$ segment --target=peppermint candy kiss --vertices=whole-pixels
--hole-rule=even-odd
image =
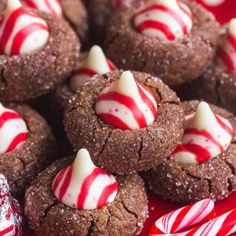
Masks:
[[[10,190],[7,181],[4,176],[4,175],[0,174],[0,236],[18,236],[22,235],[22,218],[20,214],[20,208],[19,204],[16,200],[11,197]]]
[[[21,0],[24,5],[29,7],[35,9],[42,11],[43,11],[54,16],[62,16],[62,8],[58,0]]]
[[[183,3],[178,0],[151,0],[140,9],[138,11],[134,17],[134,24],[138,31],[144,35],[148,37],[156,39],[160,41],[165,40],[173,40],[181,38],[189,34],[192,28],[193,24],[192,18],[192,14],[189,8]]]
[[[113,5],[118,9],[119,8],[122,6],[124,0],[112,0]]]
[[[175,233],[180,232],[180,231],[202,222],[206,221],[212,218],[215,214],[214,207],[214,203],[212,200],[208,199],[204,199],[191,205],[186,206],[171,212],[165,215],[158,219],[152,227],[149,233],[149,236],[166,235],[175,235]]]
[[[178,145],[176,149],[172,155],[176,160],[182,163],[194,164],[198,163],[202,163],[210,159],[219,155],[225,151],[228,147],[231,142],[233,135],[233,129],[229,121],[218,115],[213,113],[207,103],[201,102],[198,106],[197,110],[194,116],[188,118],[187,123],[182,141],[182,144]]]
[[[29,12],[23,8],[19,0],[8,0],[6,9],[4,15],[0,24],[0,53],[8,55],[17,55],[34,51],[40,48],[45,45],[49,37],[49,30],[46,22],[42,19],[34,14]]]
[[[123,72],[119,80],[113,83],[102,91],[98,97],[96,103],[95,107],[97,115],[106,123],[111,125],[116,128],[125,129],[137,129],[146,127],[152,124],[155,120],[157,113],[157,103],[154,97],[151,92],[148,88],[141,84],[136,82],[131,72],[127,71]]]
[[[28,132],[26,124],[19,114],[14,111],[10,109],[4,108],[1,103],[0,106],[0,154],[7,153],[15,149],[20,147],[27,139],[28,135]]]
[[[101,208],[109,203],[113,202],[117,194],[118,188],[118,184],[114,176],[107,173],[94,165],[87,150],[82,148],[78,153],[76,158],[73,164],[62,170],[58,173],[53,182],[52,189],[56,198],[60,200],[64,204],[70,207],[75,208],[89,210]]]
[[[229,24],[227,32],[222,45],[219,49],[218,51],[217,58],[218,63],[223,67],[226,72],[231,73],[236,73],[236,19],[232,19]]]
[[[98,46],[93,46],[90,50],[88,54],[83,63],[80,63],[78,69],[73,72],[72,77],[70,81],[70,86],[73,91],[75,91],[80,87],[86,82],[96,75],[101,74],[102,74],[116,70],[116,68],[105,56],[102,49]]]

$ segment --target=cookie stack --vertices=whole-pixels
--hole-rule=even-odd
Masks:
[[[231,21],[222,35],[219,25],[212,14],[194,2],[186,0],[102,0],[89,0],[84,3],[79,0],[5,0],[0,3],[0,103],[0,134],[2,142],[0,146],[0,171],[7,179],[13,194],[25,193],[25,215],[31,229],[38,235],[119,235],[126,236],[139,234],[148,215],[148,199],[146,191],[150,189],[163,198],[182,204],[189,203],[206,198],[210,198],[215,201],[225,198],[236,189],[236,149],[234,141],[236,122],[234,115],[225,109],[235,112],[233,105],[234,91],[232,85],[235,72],[235,20]],[[206,101],[180,101],[180,98],[202,99]],[[71,145],[66,151],[61,149],[67,141]],[[205,102],[211,102],[217,105],[212,105]]]

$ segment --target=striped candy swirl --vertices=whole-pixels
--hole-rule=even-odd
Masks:
[[[62,8],[58,0],[21,0],[21,1],[24,5],[29,7],[35,9],[42,11],[43,11],[54,16],[61,16],[62,14]]]
[[[186,123],[187,123],[185,129],[181,144],[177,146],[176,150],[173,152],[172,156],[178,161],[182,163],[194,164],[198,163],[202,163],[210,159],[219,155],[225,151],[228,147],[231,142],[233,135],[233,129],[229,121],[218,115],[213,113],[207,103],[201,102],[198,106],[196,113],[194,115],[187,118]]]
[[[158,219],[152,227],[149,233],[149,236],[166,235],[166,234],[171,235],[177,235],[174,233],[177,233],[185,229],[195,225],[199,223],[204,222],[214,217],[215,213],[214,208],[214,203],[212,200],[208,199],[204,199],[191,205],[186,206],[169,213],[165,215]],[[184,232],[183,235],[185,235]]]
[[[236,18],[230,21],[224,41],[222,45],[219,49],[217,55],[217,60],[219,64],[223,67],[226,72],[231,73],[236,73]]]
[[[27,127],[25,122],[19,114],[14,111],[10,109],[4,108],[0,103],[0,138],[1,142],[0,147],[0,154],[7,153],[14,150],[14,149],[18,148],[27,140],[28,136],[28,132]]]
[[[92,47],[88,53],[87,57],[81,62],[79,63],[78,67],[72,74],[72,76],[70,82],[70,86],[73,91],[75,91],[82,86],[93,77],[99,74],[102,74],[116,70],[116,68],[109,59],[106,58],[103,51],[100,47],[96,45]]]
[[[152,124],[155,120],[157,113],[157,103],[152,93],[148,88],[141,84],[136,82],[131,72],[127,71],[123,72],[119,80],[113,83],[102,91],[99,95],[97,99],[95,107],[97,115],[106,123],[111,125],[116,128],[125,129],[137,129],[146,127]]]
[[[8,55],[17,55],[34,51],[40,48],[45,45],[48,39],[49,35],[49,30],[47,24],[44,20],[32,13],[23,8],[19,0],[8,0],[6,9],[3,17],[0,22],[0,53]]]
[[[118,188],[118,184],[114,176],[107,173],[94,165],[87,150],[82,148],[78,153],[76,158],[73,164],[62,170],[57,174],[53,182],[52,189],[56,197],[64,204],[70,207],[75,208],[89,210],[101,208],[109,203],[113,202],[117,194]]]
[[[134,16],[134,24],[137,30],[146,36],[152,38],[156,39],[160,41],[165,40],[169,40],[169,41],[177,39],[182,38],[190,33],[193,24],[192,15],[190,9],[183,3],[178,0],[151,0],[140,9],[137,12]]]

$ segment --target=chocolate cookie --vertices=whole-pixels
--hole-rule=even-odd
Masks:
[[[11,104],[7,104],[6,107],[12,109],[21,115],[25,122],[27,126],[28,132],[28,136],[25,142],[21,146],[17,147],[13,150],[10,150],[6,153],[0,154],[0,172],[4,174],[6,177],[10,186],[12,193],[16,195],[20,194],[29,184],[42,169],[48,164],[57,158],[58,154],[55,141],[51,131],[44,118],[40,116],[37,112],[33,110],[29,107],[25,105]],[[10,125],[9,121],[6,127],[7,127],[8,137],[10,134]],[[1,133],[2,141],[1,145],[3,145],[3,140],[5,136]],[[2,122],[1,131],[3,133],[3,124]],[[9,115],[8,119],[11,117]],[[12,118],[14,119],[14,115]]]
[[[80,0],[60,0],[60,2],[62,6],[64,17],[68,20],[70,24],[74,29],[79,36],[83,43],[87,41],[88,37],[88,18],[86,9],[82,1]]]
[[[91,78],[98,74],[101,74],[113,71],[116,69],[115,67],[105,55],[100,47],[95,45],[87,52],[84,52],[80,54],[78,65],[76,69],[72,73],[70,77],[64,84],[60,86],[52,93],[48,97],[43,99],[39,102],[44,109],[47,103],[47,112],[50,119],[53,125],[55,125],[60,129],[64,130],[64,126],[62,124],[64,111],[69,100],[77,90],[78,94],[85,83],[90,81]]]
[[[105,50],[110,59],[120,68],[147,72],[159,77],[167,84],[172,87],[176,85],[181,84],[186,81],[197,77],[203,73],[210,64],[215,53],[216,44],[219,36],[218,35],[219,27],[212,14],[197,4],[192,2],[185,1],[192,13],[192,28],[188,35],[173,40],[174,35],[171,35],[173,41],[165,40],[161,41],[143,35],[135,29],[134,20],[134,16],[139,15],[142,13],[137,13],[138,7],[132,5],[132,7],[124,7],[117,12],[111,20],[107,28],[105,43]],[[153,15],[148,13],[144,17],[151,15]],[[169,22],[171,28],[174,25]],[[176,4],[180,4],[178,0]],[[160,16],[156,13],[156,17]],[[137,19],[137,21],[141,21],[141,19]]]
[[[233,137],[231,143],[225,151],[218,156],[200,164],[185,164],[178,162],[175,158],[171,157],[165,162],[154,169],[145,173],[145,177],[150,188],[159,195],[165,199],[166,199],[183,204],[206,198],[210,198],[214,200],[219,200],[225,198],[231,193],[236,190],[236,178],[235,174],[236,168],[236,152],[235,137]],[[229,120],[235,132],[236,124],[236,119],[231,113],[221,108],[211,105],[211,109],[217,114]],[[196,111],[197,106],[199,103],[197,100],[183,103],[186,115]]]
[[[0,94],[2,101],[21,101],[35,98],[47,93],[55,88],[67,78],[75,66],[78,59],[80,44],[74,32],[64,20],[60,18],[54,17],[42,12],[28,10],[40,17],[38,20],[46,22],[47,26],[41,26],[45,28],[48,27],[49,33],[49,37],[46,43],[43,47],[28,53],[21,53],[18,55],[14,55],[0,54]]]
[[[214,104],[216,104],[225,108],[234,113],[236,113],[235,103],[236,101],[236,94],[235,90],[236,84],[236,63],[235,59],[236,55],[236,50],[233,49],[236,48],[236,19],[232,19],[229,23],[228,26],[222,29],[224,31],[221,38],[218,49],[216,57],[214,61],[205,73],[200,77],[194,80],[187,83],[180,87],[180,93],[181,97],[188,99],[203,99]]]
[[[140,0],[123,0],[119,1],[113,0],[92,0],[88,2],[88,9],[90,21],[91,28],[90,29],[91,33],[91,37],[97,42],[100,44],[103,44],[106,28],[107,25],[110,19],[115,12],[119,8],[123,5],[131,6],[134,2],[140,2]]]
[[[236,100],[236,74],[232,73],[231,74],[224,72],[222,68],[214,64],[208,68],[208,69],[202,76],[183,85],[178,93],[181,98],[189,100],[194,99],[202,99],[210,103],[218,105],[225,108],[230,111],[236,114],[235,102]]]
[[[147,170],[159,164],[172,152],[176,145],[180,141],[183,131],[183,112],[179,100],[173,91],[171,90],[159,79],[147,74],[139,72],[132,72],[136,81],[143,84],[151,90],[158,104],[157,115],[154,120],[153,124],[145,128],[141,128],[133,130],[123,130],[104,123],[97,115],[94,107],[99,94],[105,88],[111,83],[117,81],[122,74],[122,71],[100,75],[95,77],[81,89],[80,93],[72,97],[65,113],[65,117],[64,122],[67,135],[74,149],[78,150],[83,147],[88,149],[92,156],[95,163],[104,169],[110,172],[114,172],[120,174],[130,173],[136,171]]]
[[[92,210],[82,210],[70,208],[57,200],[52,191],[53,179],[60,170],[72,162],[72,158],[66,158],[54,163],[40,174],[27,191],[25,197],[25,213],[29,221],[31,228],[35,231],[37,235],[68,235],[66,236],[75,235],[122,235],[126,236],[131,235],[136,235],[141,228],[147,215],[147,199],[142,179],[136,174],[127,176],[117,177],[119,183],[119,187],[117,195],[114,201],[101,208]]]

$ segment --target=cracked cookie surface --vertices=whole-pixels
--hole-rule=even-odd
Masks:
[[[135,70],[147,72],[159,77],[167,84],[172,87],[181,84],[186,81],[197,77],[204,72],[211,62],[214,55],[217,42],[219,35],[219,26],[211,13],[195,3],[185,1],[191,9],[193,16],[193,28],[190,35],[178,40],[171,42],[163,42],[145,37],[135,30],[131,19],[137,10],[135,6],[123,8],[116,13],[109,23],[107,29],[105,42],[104,46],[106,54],[114,63],[118,68]]]
[[[66,110],[64,119],[65,129],[68,137],[75,150],[83,148],[88,149],[91,154],[93,161],[99,166],[109,172],[120,174],[124,174],[139,171],[147,170],[161,163],[173,151],[177,144],[181,139],[183,132],[183,126],[184,114],[178,98],[174,92],[159,79],[148,74],[139,72],[132,72],[136,80],[151,89],[158,103],[157,116],[153,124],[143,129],[131,130],[126,130],[116,129],[106,124],[99,119],[94,108],[97,97],[102,90],[110,83],[116,81],[120,76],[122,72],[120,71],[97,76],[95,77],[81,89],[79,93],[72,97]]]
[[[29,107],[25,105],[7,104],[7,108],[8,107],[19,113],[26,123],[29,131],[29,137],[23,145],[16,149],[8,153],[2,154],[0,156],[0,172],[4,174],[6,177],[10,186],[11,190],[14,195],[19,195],[24,190],[40,171],[44,168],[51,162],[56,159],[58,155],[55,141],[51,130],[47,124],[43,117]]]
[[[214,104],[218,105],[225,108],[230,111],[236,114],[236,108],[235,104],[236,100],[236,74],[231,73],[231,74],[226,73],[218,66],[213,63],[203,75],[195,80],[190,81],[179,88],[179,93],[182,98],[187,99],[203,99],[208,102]]]
[[[60,169],[66,166],[74,160],[71,156],[55,162],[48,168],[39,174],[36,180],[32,183],[31,187],[27,190],[25,198],[25,213],[29,220],[31,228],[39,235],[64,236],[64,235],[71,236],[102,235],[107,236],[112,235],[116,236],[124,235],[122,236],[136,235],[142,227],[148,213],[147,202],[147,198],[143,181],[137,174],[117,177],[119,184],[119,189],[116,199],[108,205],[102,208],[90,211],[85,210],[73,209],[62,204],[55,198],[51,189],[53,179]]]
[[[50,36],[45,46],[33,52],[20,55],[8,56],[1,54],[0,57],[0,93],[1,101],[23,101],[35,98],[45,94],[49,92],[65,81],[68,77],[78,61],[80,44],[76,35],[65,20],[51,16],[45,13],[31,10],[35,12],[47,22],[50,32]]]
[[[217,157],[201,164],[193,165],[182,164],[171,158],[166,162],[161,164],[156,168],[145,173],[144,175],[151,189],[165,199],[184,204],[200,200],[206,198],[210,198],[214,200],[220,200],[228,196],[232,192],[236,190],[236,151],[235,134],[231,143],[227,150]],[[236,119],[233,114],[221,108],[211,105],[212,110],[216,113],[228,119],[236,132]],[[189,114],[195,111],[199,101],[192,101],[183,103],[186,114]]]

